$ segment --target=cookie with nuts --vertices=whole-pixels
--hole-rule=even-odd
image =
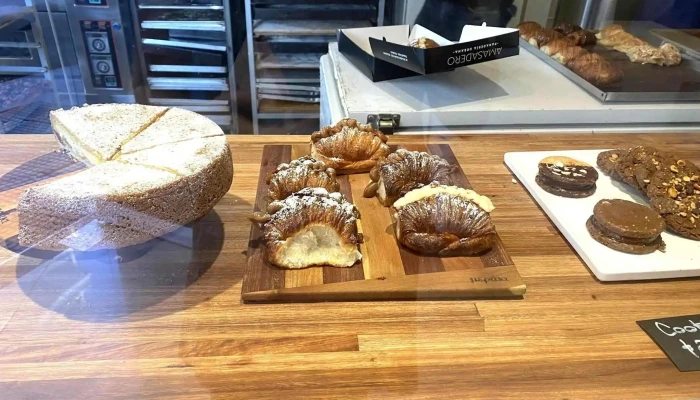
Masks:
[[[669,228],[684,237],[700,241],[700,169],[689,161],[681,159],[676,159],[662,164],[660,170],[653,175],[647,187],[647,192],[650,198],[651,206],[662,215]]]
[[[622,181],[640,190],[643,188],[638,183],[635,174],[635,168],[640,165],[651,156],[657,155],[660,151],[652,147],[646,146],[637,146],[630,149],[623,155],[621,155],[620,160],[615,165],[615,171],[620,177]]]
[[[620,161],[621,157],[627,153],[627,150],[619,149],[614,149],[599,153],[597,160],[597,165],[604,173],[608,175],[612,178],[617,180],[621,179],[615,171],[616,164]]]
[[[596,191],[596,182],[598,178],[598,172],[590,165],[582,161],[567,157],[559,156],[552,156],[541,160],[538,166],[538,173],[535,180],[540,187],[548,192],[561,197],[580,198],[591,196]]]
[[[673,155],[662,151],[649,154],[642,160],[642,162],[634,167],[634,176],[639,187],[645,192],[647,187],[649,184],[653,175],[661,169],[662,165],[668,162],[674,162],[679,159]]]

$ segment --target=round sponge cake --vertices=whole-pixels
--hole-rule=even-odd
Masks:
[[[21,193],[19,204],[19,240],[21,245],[48,250],[71,248],[78,250],[92,250],[122,247],[141,243],[174,230],[207,214],[230,188],[233,176],[232,157],[224,134],[218,126],[201,115],[180,109],[169,109],[139,130],[129,126],[130,139],[114,146],[115,154],[85,170],[49,183],[32,187]],[[90,126],[80,136],[81,146],[63,147],[76,159],[85,159],[81,151],[93,152],[90,132],[99,132],[98,128]],[[80,109],[72,109],[68,115],[62,110],[54,112],[51,121],[60,121],[78,113]],[[146,134],[128,155],[120,151],[130,142],[142,136]],[[119,104],[114,112],[129,112],[129,108]],[[78,135],[62,129],[61,135]],[[172,126],[180,126],[180,132],[174,132]],[[103,147],[104,137],[97,142]],[[134,105],[141,111],[144,106]],[[110,127],[116,132],[119,127]],[[63,123],[62,128],[71,124]]]

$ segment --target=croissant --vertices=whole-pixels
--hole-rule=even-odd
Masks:
[[[545,45],[539,49],[549,56],[552,56],[560,52],[566,48],[573,46],[575,44],[569,39],[565,37],[564,38],[552,40]]]
[[[335,169],[338,174],[350,174],[367,172],[376,164],[377,160],[388,155],[391,150],[386,143],[388,139],[382,132],[374,129],[371,125],[361,124],[354,119],[347,118],[340,121],[334,126],[328,126],[311,134],[311,156],[318,160],[323,161],[327,166]]]
[[[580,46],[590,46],[594,45],[598,42],[594,33],[590,31],[581,29],[583,30],[579,30],[569,33],[566,37],[574,44]]]
[[[563,49],[557,53],[552,55],[552,58],[560,63],[565,65],[567,64],[576,58],[589,53],[580,46],[571,46]]]
[[[339,267],[350,267],[363,257],[356,246],[362,242],[362,236],[357,229],[358,210],[353,204],[348,202],[340,192],[329,193],[325,188],[305,188],[283,200],[270,203],[267,214],[258,212],[249,217],[251,221],[262,226],[263,236],[267,257],[270,263],[282,268],[295,269],[325,265]]]
[[[600,32],[596,34],[596,38],[603,44],[606,45],[606,41],[610,39],[613,36],[621,32],[625,32],[623,26],[616,24],[612,24],[603,28]]]
[[[394,203],[393,214],[396,222],[395,229],[397,240],[404,246],[419,253],[434,254],[441,256],[461,256],[478,254],[493,247],[496,235],[489,213],[495,208],[489,199],[473,191],[453,186],[445,186],[433,183],[428,186],[413,190]]]
[[[674,45],[669,43],[666,43],[662,45],[661,44],[660,48],[664,55],[665,61],[663,65],[674,66],[680,64],[682,57],[680,50]]]
[[[544,29],[539,31],[536,35],[529,39],[530,44],[534,46],[539,48],[556,39],[560,39],[565,37],[560,33],[551,29]]]
[[[539,23],[532,21],[528,21],[520,24],[515,27],[519,30],[519,36],[528,41],[540,31],[544,29]]]
[[[569,61],[566,65],[567,67],[587,81],[595,85],[608,85],[617,81],[622,78],[622,71],[612,65],[602,57],[595,53],[588,53]]]
[[[271,172],[267,177],[266,182],[269,186],[268,193],[269,200],[280,200],[284,199],[293,193],[307,187],[319,187],[324,188],[330,192],[337,192],[340,187],[336,179],[336,173],[334,169],[326,167],[324,163],[308,156],[305,156],[292,161],[288,164],[284,163],[279,165],[274,172]]]
[[[410,151],[400,149],[380,161],[370,172],[370,182],[364,191],[364,197],[377,197],[382,205],[387,206],[393,205],[395,201],[405,194],[414,189],[435,181],[443,184],[452,185],[451,175],[456,168],[441,157],[424,152]]]

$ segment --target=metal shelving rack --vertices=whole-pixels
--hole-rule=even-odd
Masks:
[[[137,39],[137,44],[147,100],[150,104],[185,108],[205,115],[231,133],[237,133],[238,126],[232,23],[230,0],[132,0]]]
[[[3,6],[8,13],[3,13],[4,18],[0,22],[0,31],[4,37],[7,33],[11,37],[18,34],[22,38],[18,40],[12,39],[0,41],[0,49],[16,49],[20,51],[25,50],[27,55],[15,57],[5,57],[0,63],[0,75],[17,77],[15,79],[31,79],[31,77],[42,77],[37,80],[42,82],[34,96],[24,97],[10,109],[0,109],[0,113],[11,112],[15,114],[14,110],[20,110],[13,118],[18,123],[25,127],[30,125],[25,119],[31,111],[26,109],[36,110],[37,100],[45,90],[50,90],[52,103],[41,103],[47,111],[59,103],[58,93],[46,52],[47,48],[44,42],[44,38],[36,8],[31,0],[24,0],[24,6]],[[38,124],[44,126],[44,121],[35,122],[30,129],[35,132],[39,132],[44,128],[37,128]],[[0,119],[0,134],[5,132],[4,122]]]
[[[247,43],[251,92],[251,103],[253,130],[254,134],[260,134],[259,120],[319,119],[320,82],[319,71],[320,57],[327,52],[328,43],[335,40],[337,29],[384,25],[385,0],[245,0],[247,31]]]

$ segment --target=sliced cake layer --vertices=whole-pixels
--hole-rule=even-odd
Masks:
[[[167,111],[167,107],[148,106],[133,104],[96,104],[82,107],[74,107],[69,110],[58,110],[50,112],[50,118],[53,130],[60,144],[75,158],[89,165],[94,165],[111,159],[119,150],[121,146],[139,134]]]

